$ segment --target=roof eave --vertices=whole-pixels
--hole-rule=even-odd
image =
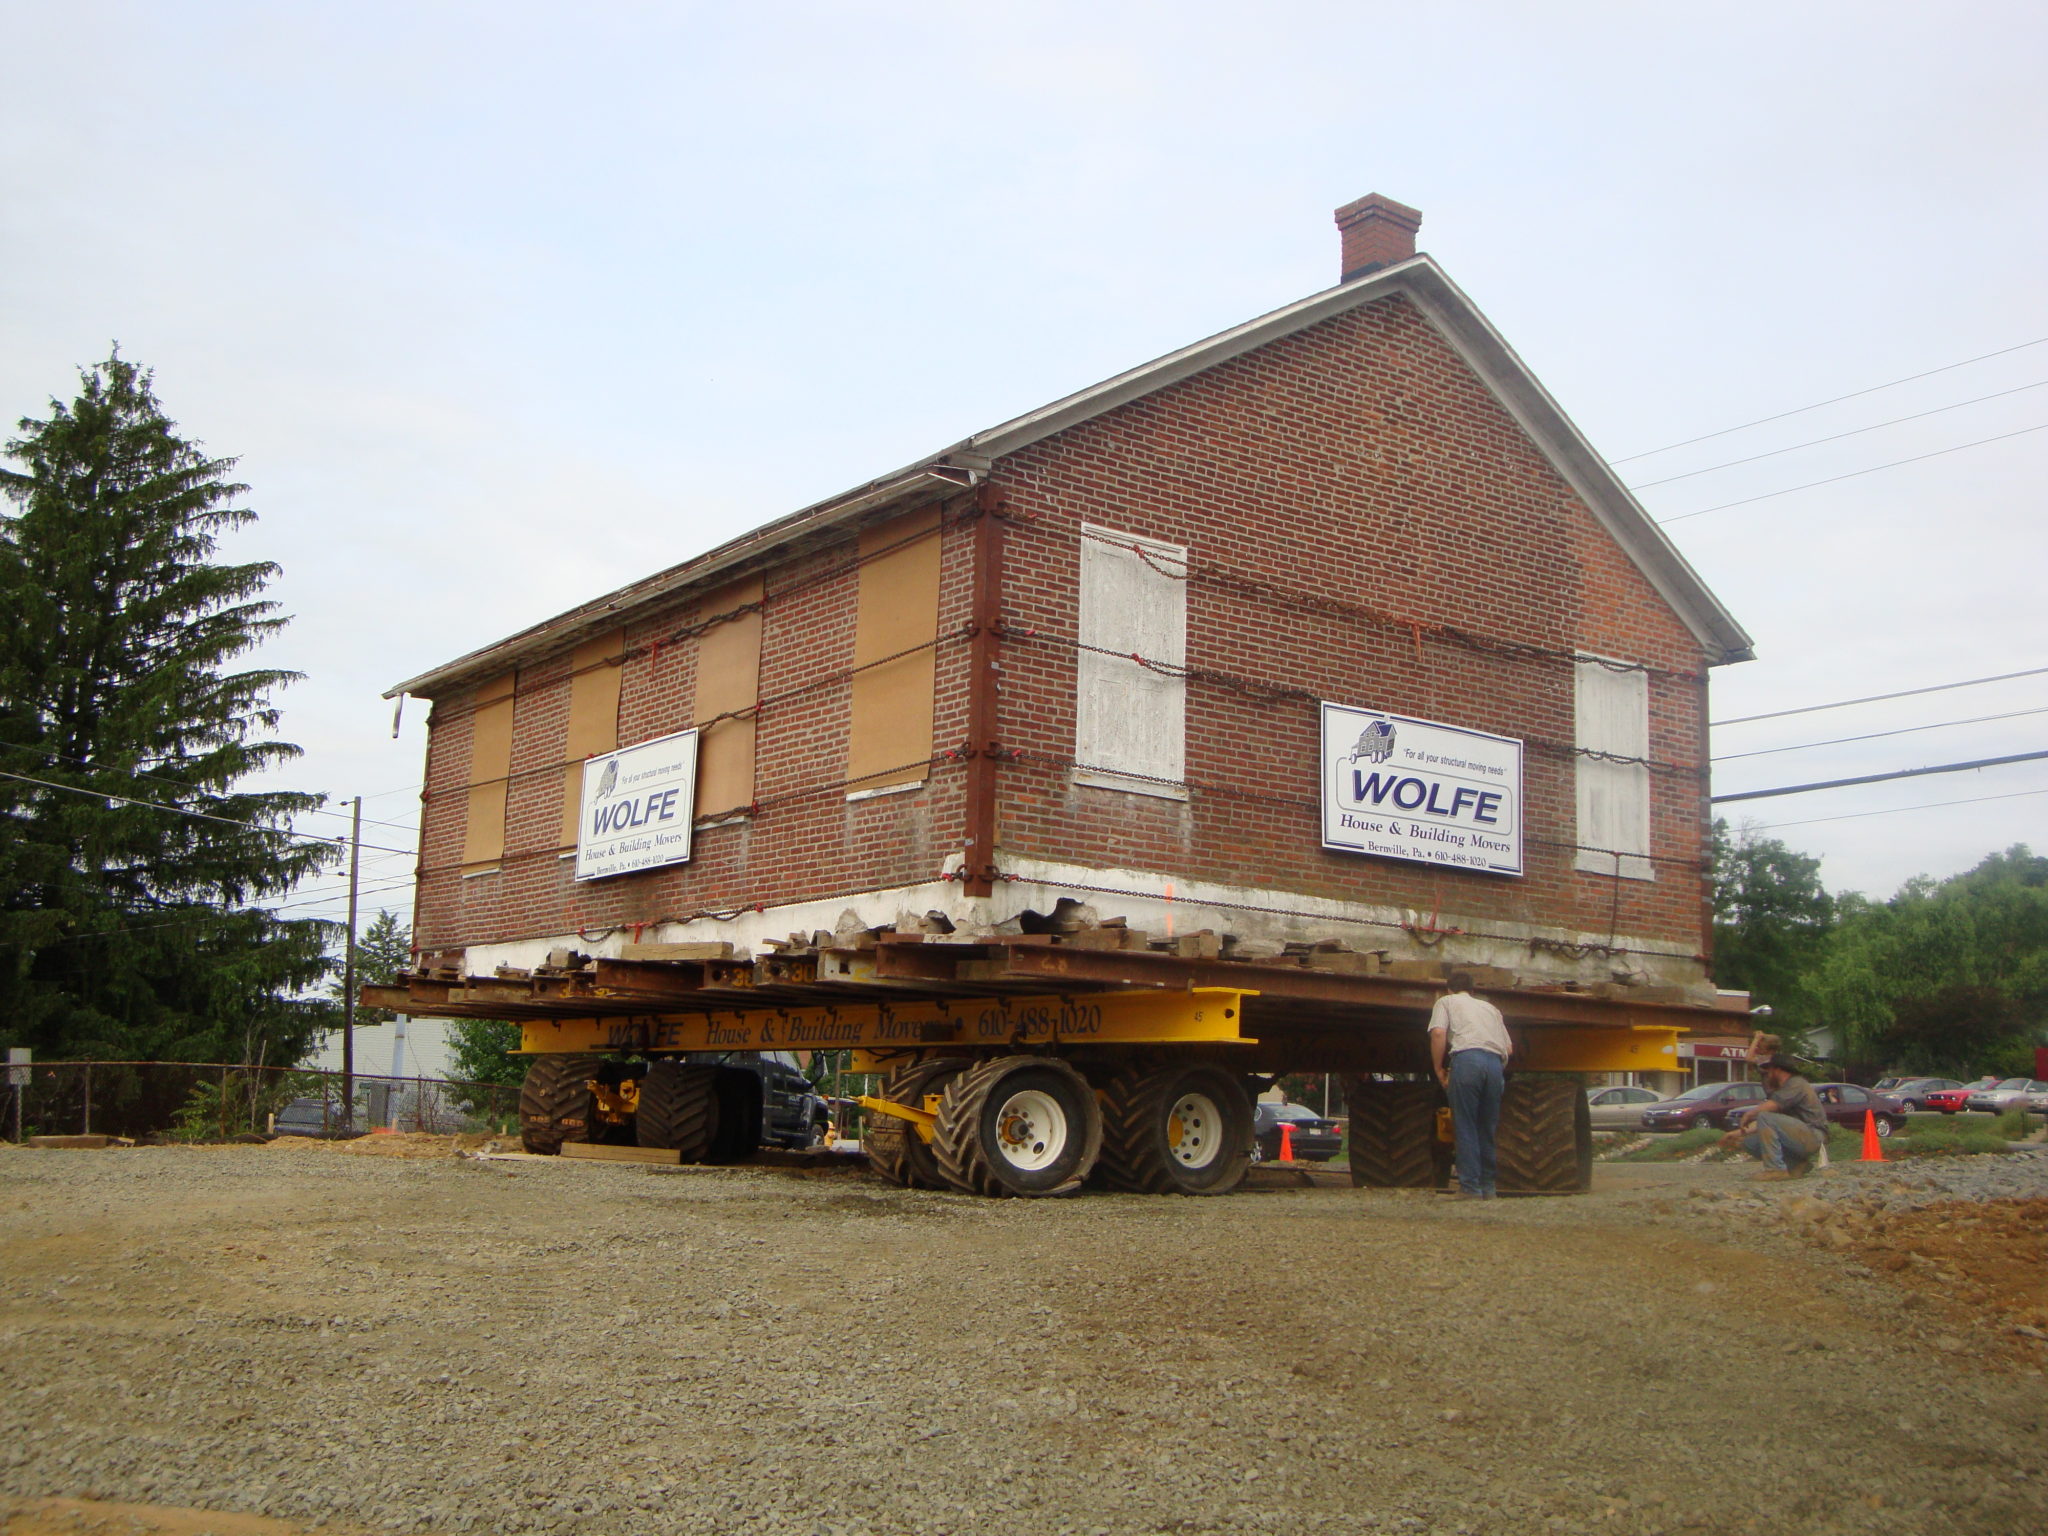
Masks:
[[[1416,305],[1504,405],[1698,639],[1713,665],[1754,659],[1751,639],[1491,323],[1429,256],[1422,254],[1313,295],[1132,369],[976,435],[885,476],[752,530],[710,551],[396,685],[384,694],[432,697],[475,676],[492,675],[623,621],[630,613],[724,574],[774,548],[925,493],[943,494],[939,481],[962,482],[934,472],[950,465],[981,472],[996,459],[1337,314],[1397,293]]]
[[[960,481],[933,473],[953,450],[948,451],[756,528],[697,557],[546,620],[391,687],[382,697],[414,696],[431,698],[473,678],[494,675],[623,622],[634,612],[731,571],[764,552],[871,511],[916,498],[919,493],[944,494],[947,485],[957,489]]]

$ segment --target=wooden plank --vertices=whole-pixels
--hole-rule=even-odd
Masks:
[[[698,942],[624,944],[619,959],[626,961],[684,961],[695,962],[734,959],[736,953],[734,944],[729,941],[706,941]]]
[[[681,1165],[680,1151],[673,1149],[651,1148],[569,1142],[562,1145],[560,1151],[562,1157],[581,1160],[649,1164]]]
[[[653,1000],[690,1000],[703,986],[701,969],[694,965],[684,969],[669,962],[599,958],[595,963],[595,988],[599,994]]]

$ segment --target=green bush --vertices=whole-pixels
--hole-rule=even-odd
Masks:
[[[2000,1134],[1994,1123],[1977,1117],[1966,1121],[1915,1128],[1911,1135],[1891,1138],[1886,1147],[1887,1157],[1951,1156],[2002,1153],[2008,1150],[2008,1139]]]

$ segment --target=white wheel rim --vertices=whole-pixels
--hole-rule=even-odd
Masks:
[[[1223,1117],[1219,1106],[1205,1094],[1192,1092],[1183,1095],[1174,1103],[1167,1120],[1167,1141],[1169,1154],[1178,1165],[1191,1170],[1206,1168],[1215,1162],[1222,1152],[1223,1134]]]
[[[1025,1089],[1003,1100],[995,1119],[997,1153],[1008,1166],[1024,1172],[1037,1172],[1057,1162],[1066,1148],[1069,1133],[1067,1112],[1054,1096],[1040,1089]]]

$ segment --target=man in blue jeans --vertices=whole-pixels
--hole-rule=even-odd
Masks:
[[[1433,1068],[1450,1099],[1456,1139],[1455,1157],[1460,1199],[1490,1199],[1496,1196],[1496,1144],[1506,1065],[1514,1049],[1502,1015],[1495,1006],[1473,995],[1470,972],[1452,971],[1446,994],[1434,1004],[1428,1027]]]

